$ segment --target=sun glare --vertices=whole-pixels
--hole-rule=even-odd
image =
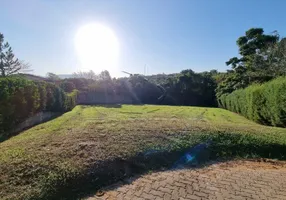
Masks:
[[[118,41],[115,35],[112,30],[105,26],[100,24],[89,24],[80,28],[77,33],[75,38],[75,42],[76,48],[81,64],[81,70],[85,71],[86,70],[92,70],[97,73],[107,69],[111,73],[117,70],[119,51],[119,46]]]

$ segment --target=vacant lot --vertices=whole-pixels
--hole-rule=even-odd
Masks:
[[[72,199],[92,188],[96,188],[117,178],[134,173],[129,170],[130,166],[138,171],[152,169],[160,166],[169,166],[175,159],[175,154],[201,142],[212,141],[209,149],[211,158],[256,157],[266,157],[284,159],[286,154],[286,129],[262,126],[250,121],[238,115],[222,109],[212,108],[186,107],[141,105],[143,106],[122,105],[124,106],[77,106],[71,111],[54,120],[34,127],[0,144],[0,198],[5,199],[54,199],[65,198]],[[144,152],[155,149],[160,152],[160,158],[153,159],[144,157]]]

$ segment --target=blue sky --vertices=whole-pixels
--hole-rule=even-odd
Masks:
[[[225,63],[229,58],[237,55],[236,39],[251,27],[262,27],[267,34],[277,29],[281,36],[286,36],[286,28],[285,24],[286,14],[285,10],[286,1],[280,0],[215,0],[99,0],[28,0],[24,1],[16,0],[5,0],[1,2],[0,23],[0,31],[4,34],[6,39],[12,46],[17,57],[30,63],[34,74],[44,75],[48,72],[60,74],[68,74],[81,70],[79,59],[75,47],[74,38],[79,28],[90,23],[101,23],[112,29],[119,41],[120,53],[117,71],[123,70],[135,73],[144,73],[144,65],[147,64],[148,74],[179,72],[183,69],[191,69],[198,72],[214,69],[221,71],[228,69]],[[111,72],[112,75],[120,76],[121,74]]]

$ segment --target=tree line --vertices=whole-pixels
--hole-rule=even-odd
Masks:
[[[262,28],[251,28],[245,32],[245,34],[237,39],[236,43],[238,47],[240,57],[231,57],[225,64],[231,68],[225,72],[219,72],[216,70],[211,70],[207,72],[196,73],[190,69],[184,70],[178,73],[170,74],[160,74],[148,76],[144,76],[139,74],[133,74],[129,77],[119,78],[112,78],[108,71],[104,71],[99,74],[94,73],[93,71],[85,72],[78,72],[73,74],[74,78],[64,79],[60,79],[56,74],[48,73],[46,81],[54,84],[67,93],[72,92],[75,88],[81,92],[90,93],[97,95],[122,95],[129,96],[133,99],[133,103],[152,104],[180,105],[197,106],[210,106],[214,107],[218,105],[227,108],[231,107],[226,105],[226,96],[237,90],[243,89],[254,84],[262,84],[278,77],[286,75],[286,38],[280,37],[279,33],[275,31],[267,35]],[[9,76],[26,67],[26,66],[15,57],[9,44],[4,42],[4,36],[0,33],[0,71],[2,77]]]
[[[216,83],[213,75],[217,73],[215,70],[211,72],[196,73],[190,69],[188,70],[184,70],[179,73],[173,74],[160,74],[148,76],[144,76],[139,74],[133,74],[129,77],[113,78],[112,79],[108,71],[104,71],[97,75],[92,77],[89,73],[82,74],[84,73],[77,74],[77,78],[59,79],[49,78],[49,80],[55,83],[65,91],[70,92],[75,89],[79,90],[81,92],[91,92],[95,95],[107,95],[111,96],[113,95],[130,96],[133,100],[133,104],[157,104],[172,105],[207,106],[216,106],[216,97],[215,93]],[[93,77],[93,79],[89,78]]]

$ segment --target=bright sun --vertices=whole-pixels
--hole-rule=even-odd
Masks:
[[[79,29],[76,35],[75,40],[76,49],[80,59],[82,66],[82,70],[92,70],[97,73],[107,69],[111,73],[117,70],[119,51],[119,46],[118,41],[115,35],[112,30],[105,26],[100,24],[89,24],[84,26]]]

